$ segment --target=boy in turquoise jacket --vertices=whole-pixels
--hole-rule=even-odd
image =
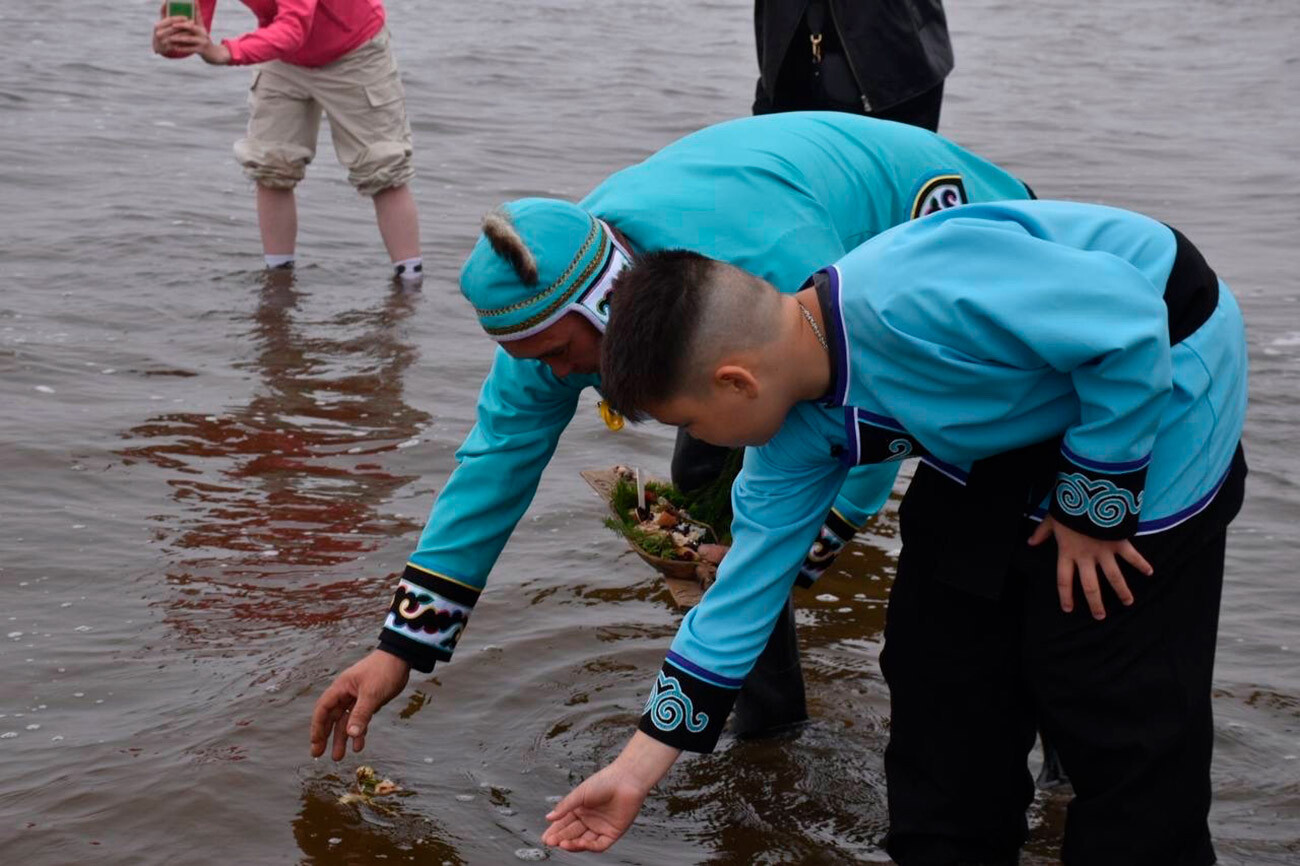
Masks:
[[[1245,470],[1240,444],[1246,405],[1246,350],[1242,318],[1234,298],[1184,236],[1157,221],[1113,208],[1057,202],[1008,202],[959,207],[886,231],[816,274],[797,294],[783,295],[752,274],[683,250],[646,256],[618,280],[602,355],[602,385],[607,401],[634,421],[647,414],[715,444],[751,446],[733,490],[733,546],[701,603],[686,616],[649,695],[638,732],[619,758],[559,803],[543,841],[573,850],[604,850],[630,824],[649,789],[683,750],[711,751],[738,686],[761,649],[824,511],[850,467],[922,459],[900,513],[903,546],[889,607],[881,665],[891,692],[891,735],[885,758],[891,825],[886,847],[899,866],[1017,862],[1033,789],[1025,763],[1038,720],[1055,745],[1075,788],[1062,852],[1066,864],[1214,863],[1207,824],[1211,741],[1210,688],[1226,529],[1241,503]]]

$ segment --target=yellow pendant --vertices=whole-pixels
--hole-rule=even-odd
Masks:
[[[604,401],[600,401],[597,407],[604,422],[609,429],[616,432],[622,429],[625,423],[625,418],[620,414],[614,410]]]

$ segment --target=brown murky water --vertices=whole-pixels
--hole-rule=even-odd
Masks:
[[[754,73],[750,5],[742,0],[603,3],[391,0],[389,10],[419,147],[418,195],[430,278],[421,294],[393,293],[369,206],[350,191],[326,141],[301,193],[300,269],[293,285],[263,284],[250,191],[228,151],[242,129],[248,72],[164,62],[147,51],[154,2],[0,5],[0,400],[0,849],[4,863],[507,863],[536,846],[550,800],[614,754],[628,734],[678,618],[649,572],[599,526],[603,511],[577,470],[632,459],[666,469],[671,433],[654,427],[608,435],[588,400],[564,440],[536,501],[502,558],[455,662],[421,678],[376,720],[365,758],[410,791],[389,814],[336,803],[357,763],[311,762],[306,739],[309,708],[332,674],[371,646],[393,582],[467,429],[490,351],[452,285],[481,211],[523,193],[579,196],[607,173],[702,125],[747,112]],[[1027,178],[1042,196],[1098,200],[1142,210],[1182,227],[1239,293],[1252,331],[1251,496],[1231,536],[1217,675],[1214,827],[1223,864],[1300,863],[1300,591],[1294,578],[1300,519],[1295,431],[1300,421],[1300,287],[1298,283],[1300,18],[1290,0],[969,2],[949,4],[960,68],[949,81],[943,132]],[[887,702],[876,661],[896,543],[888,514],[801,606],[814,724],[790,742],[734,744],[679,766],[629,835],[600,863],[880,863]],[[1028,863],[1052,863],[1064,804],[1049,797],[1038,806]],[[242,6],[223,0],[217,31],[228,34],[252,21]],[[554,851],[556,863],[591,860]]]

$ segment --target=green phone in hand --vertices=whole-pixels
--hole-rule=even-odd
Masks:
[[[177,16],[189,18],[193,20],[196,19],[196,3],[192,0],[167,0],[166,5],[166,17],[173,17]]]

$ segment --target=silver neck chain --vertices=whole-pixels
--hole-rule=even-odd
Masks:
[[[812,314],[800,301],[796,301],[803,316],[811,328],[817,340],[823,349],[829,353],[829,347],[828,342],[820,326]]]

